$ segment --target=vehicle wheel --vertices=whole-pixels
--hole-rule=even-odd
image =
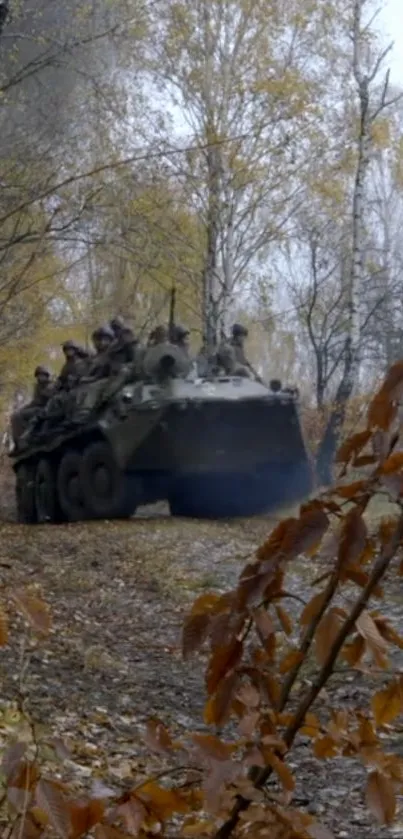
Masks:
[[[81,479],[86,505],[92,517],[97,518],[128,518],[134,513],[135,503],[130,497],[130,483],[125,474],[119,467],[109,445],[104,442],[97,442],[90,445],[83,453],[81,471]]]
[[[33,524],[37,522],[35,502],[34,479],[34,468],[23,463],[18,468],[16,472],[16,493],[17,519],[19,523],[28,524]]]
[[[59,507],[57,490],[54,470],[49,460],[43,458],[39,462],[35,472],[34,490],[36,514],[38,523],[54,523],[62,521],[63,517]]]
[[[81,482],[81,473],[82,457],[78,452],[72,451],[67,451],[60,463],[57,475],[57,488],[60,505],[62,511],[68,521],[76,521],[83,520],[90,517],[84,500],[84,495]]]

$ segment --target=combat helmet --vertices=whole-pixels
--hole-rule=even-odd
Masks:
[[[69,339],[65,341],[64,341],[62,345],[62,349],[64,353],[65,352],[69,350],[73,350],[77,352],[79,348],[77,343],[73,340]]]
[[[235,323],[232,327],[231,332],[233,337],[241,337],[246,338],[248,335],[248,329],[243,325],[239,323]]]
[[[175,325],[173,331],[173,338],[174,342],[178,342],[182,340],[190,335],[190,330],[185,327],[182,325]]]
[[[112,329],[109,325],[105,324],[95,329],[92,334],[92,338],[96,340],[96,339],[101,338],[107,338],[114,341],[115,335]]]
[[[125,329],[126,325],[124,319],[120,315],[116,315],[115,317],[110,320],[109,325],[110,329],[111,329],[115,336],[121,333]]]
[[[35,378],[41,375],[46,376],[49,378],[51,377],[51,373],[50,373],[49,369],[42,365],[38,365],[35,369],[34,374]]]

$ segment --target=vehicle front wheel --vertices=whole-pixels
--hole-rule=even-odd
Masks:
[[[118,464],[108,443],[100,441],[89,445],[83,454],[80,474],[86,506],[93,517],[98,519],[129,518],[133,513],[136,505],[130,494],[130,483]]]
[[[62,458],[58,469],[57,478],[57,488],[61,509],[68,521],[80,521],[90,517],[85,503],[81,480],[81,476],[82,456],[76,451],[67,451]]]

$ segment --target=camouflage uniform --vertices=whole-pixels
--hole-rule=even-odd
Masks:
[[[83,351],[73,340],[68,340],[63,343],[62,348],[65,358],[65,362],[56,381],[56,388],[59,390],[70,390],[78,382],[79,376],[79,365],[80,357]]]
[[[248,334],[248,330],[240,324],[234,324],[231,331],[231,339],[222,341],[218,348],[216,356],[218,367],[223,369],[227,375],[233,375],[249,377],[250,373],[250,366],[244,351],[244,340]]]
[[[91,378],[106,378],[111,374],[112,370],[110,351],[115,339],[114,331],[108,325],[97,328],[92,334],[92,339],[95,350],[95,356],[91,359],[88,374]]]
[[[168,329],[163,325],[159,325],[154,328],[150,334],[148,339],[147,346],[150,347],[157,346],[161,344],[166,343],[169,341]]]
[[[175,325],[173,330],[172,343],[179,347],[186,357],[188,359],[190,355],[190,350],[189,341],[190,331],[183,326],[179,325]]]
[[[12,434],[15,444],[23,436],[27,436],[34,426],[46,407],[53,393],[54,387],[51,380],[51,375],[49,370],[42,366],[38,366],[35,370],[34,375],[36,380],[33,393],[33,397],[30,403],[14,414],[11,418],[11,424]]]

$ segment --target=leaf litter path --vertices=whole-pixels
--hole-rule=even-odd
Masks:
[[[161,768],[161,758],[149,757],[142,741],[143,724],[152,715],[158,715],[180,735],[181,730],[200,728],[204,698],[202,661],[182,662],[178,647],[183,616],[190,603],[203,591],[230,588],[246,560],[266,536],[274,522],[268,518],[227,523],[194,521],[151,516],[126,522],[87,523],[60,527],[26,527],[8,523],[0,523],[0,562],[12,568],[2,568],[4,582],[12,586],[39,583],[53,614],[54,626],[50,638],[29,653],[29,667],[21,679],[20,633],[12,633],[10,646],[1,652],[2,699],[13,699],[21,681],[38,726],[45,726],[71,743],[74,760],[74,776],[86,787],[96,775],[107,782],[135,778],[135,783]],[[303,742],[293,755],[292,765],[299,777],[296,796],[318,814],[341,839],[356,833],[363,839],[403,835],[403,823],[389,830],[372,825],[362,799],[362,772],[359,766],[341,759],[319,764]],[[342,708],[352,703],[366,705],[371,694],[358,676],[336,680],[333,693]],[[310,571],[300,563],[287,587],[308,598]],[[403,624],[400,599],[388,607],[388,616]]]

